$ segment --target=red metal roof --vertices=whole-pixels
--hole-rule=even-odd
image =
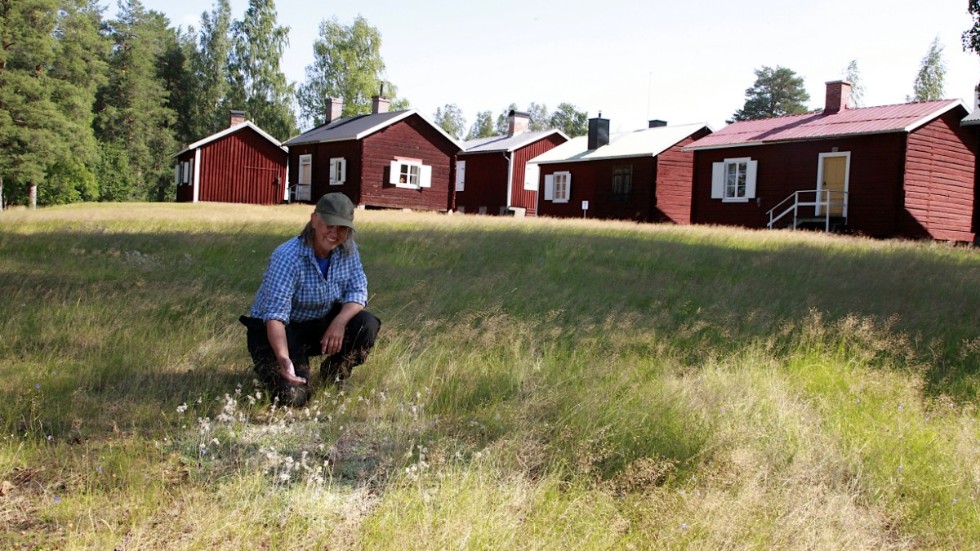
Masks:
[[[697,141],[686,149],[701,149],[780,142],[853,135],[899,132],[908,132],[958,106],[964,106],[960,100],[939,100],[934,101],[842,110],[832,114],[815,113],[733,123]]]

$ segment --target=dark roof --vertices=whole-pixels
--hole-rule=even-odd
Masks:
[[[391,112],[344,117],[319,126],[287,140],[283,145],[290,146],[303,144],[355,140],[359,140],[411,116],[416,115],[448,139],[451,143],[461,148],[460,144],[450,136],[441,128],[429,121],[414,109]]]
[[[531,144],[535,142],[553,135],[557,135],[563,137],[567,142],[568,138],[561,130],[551,129],[553,130],[536,131],[520,133],[514,136],[506,135],[496,136],[485,138],[479,138],[462,142],[463,153],[480,153],[500,151],[513,151]]]

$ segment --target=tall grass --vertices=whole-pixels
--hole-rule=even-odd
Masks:
[[[732,229],[359,211],[357,238],[370,280],[370,308],[385,322],[376,350],[343,389],[322,388],[307,409],[279,409],[254,383],[237,316],[247,310],[272,248],[302,228],[309,206],[77,205],[0,215],[0,460],[0,547],[171,549],[236,548],[587,549],[726,548],[971,548],[980,538],[980,433],[976,408],[980,359],[980,255],[973,249],[946,245]]]

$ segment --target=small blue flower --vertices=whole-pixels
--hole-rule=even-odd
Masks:
[[[52,435],[48,434],[50,435],[46,435],[48,436],[46,437],[48,441],[52,441],[53,438]]]
[[[53,500],[56,504],[57,503],[61,501],[61,498],[57,496],[54,496]]]
[[[35,384],[35,389],[39,389],[41,388],[41,384],[40,383],[36,383],[38,384]]]
[[[97,467],[97,471],[99,474],[103,473],[103,468],[101,465]]]

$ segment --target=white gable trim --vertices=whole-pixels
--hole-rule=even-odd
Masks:
[[[172,158],[201,147],[245,128],[250,128],[254,130],[267,140],[285,152],[288,152],[288,148],[284,147],[280,142],[257,126],[250,121],[245,122],[235,125],[191,144],[186,148],[179,152],[171,156]]]

